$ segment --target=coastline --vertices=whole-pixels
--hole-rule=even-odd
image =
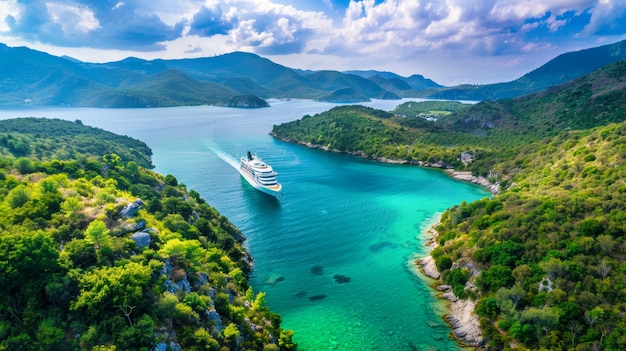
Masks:
[[[444,285],[441,279],[441,275],[437,268],[434,260],[430,253],[431,250],[437,246],[436,238],[439,235],[435,228],[440,224],[437,222],[422,233],[427,237],[427,255],[423,257],[414,259],[413,264],[416,267],[415,272],[419,271],[424,278],[430,281],[430,285],[435,291],[439,292],[438,297],[447,300],[447,313],[443,317],[446,322],[451,326],[454,337],[462,346],[476,347],[482,344],[483,340],[478,316],[474,313],[475,303],[470,299],[462,300],[457,298],[448,285]]]
[[[347,154],[360,157],[364,159],[385,163],[415,165],[428,168],[433,168],[442,170],[449,176],[455,179],[468,182],[482,186],[493,195],[497,195],[500,191],[500,184],[491,182],[486,178],[482,176],[475,176],[469,171],[456,171],[447,167],[441,163],[431,163],[420,161],[396,160],[383,157],[377,157],[373,155],[367,155],[361,151],[351,152],[334,149],[325,146],[313,144],[309,142],[305,142],[279,137],[273,132],[268,133],[273,137],[281,141],[289,143],[302,145],[309,148],[318,149],[330,152]]]

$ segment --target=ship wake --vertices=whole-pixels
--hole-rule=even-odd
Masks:
[[[239,160],[234,157],[228,154],[219,148],[220,147],[213,143],[207,143],[206,145],[211,152],[212,152],[222,160],[237,170],[239,169]]]

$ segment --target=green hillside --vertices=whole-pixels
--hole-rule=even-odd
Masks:
[[[540,133],[546,136],[554,135],[565,130],[587,129],[599,125],[623,121],[626,110],[624,103],[626,99],[626,59],[593,72],[588,75],[549,89],[545,91],[513,99],[500,100],[493,102],[489,101],[477,104],[461,111],[449,122],[455,124],[454,129],[466,131],[480,129],[488,133],[490,129],[501,130],[512,130],[525,133]]]
[[[121,136],[98,128],[86,128],[79,119],[73,123],[57,119],[21,118],[17,119],[0,120],[0,156],[7,157],[25,157],[41,161],[64,160],[84,160],[93,155],[101,155],[114,153],[120,157],[122,162],[134,162],[145,168],[153,168],[151,159],[152,151],[144,142],[125,136]]]
[[[514,99],[476,104],[433,121],[418,117],[400,116],[361,107],[343,107],[274,127],[272,134],[281,139],[381,160],[389,159],[438,167],[468,170],[500,183],[501,192],[492,198],[458,205],[445,212],[438,227],[437,246],[431,253],[442,275],[442,283],[449,285],[458,297],[473,299],[476,303],[486,348],[492,350],[622,350],[626,349],[626,252],[626,62],[619,62],[546,92]]]
[[[74,122],[28,118],[0,121],[0,350],[149,350],[173,347],[188,350],[288,350],[296,348],[291,339],[293,332],[280,328],[280,316],[271,312],[266,305],[263,293],[255,294],[246,282],[253,261],[243,246],[244,236],[224,217],[202,199],[196,191],[187,189],[171,175],[160,175],[140,165],[151,165],[149,148],[137,140],[118,136]],[[92,140],[92,148],[84,141]]]

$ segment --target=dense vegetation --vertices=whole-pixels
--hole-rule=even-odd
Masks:
[[[417,111],[408,112],[409,108],[404,106],[400,117],[387,112],[361,106],[340,106],[313,116],[306,115],[302,119],[274,126],[271,134],[282,140],[296,142],[324,149],[350,153],[373,159],[388,159],[408,163],[425,164],[439,167],[454,168],[466,167],[479,175],[489,175],[490,166],[497,162],[498,157],[510,157],[516,153],[496,154],[502,145],[521,147],[526,136],[504,131],[488,138],[447,128],[440,117],[437,122],[425,118]],[[458,156],[465,151],[473,151],[474,162],[466,166]],[[402,117],[406,115],[419,115],[411,117]]]
[[[70,123],[56,119],[22,118],[0,121],[0,155],[6,156],[25,157],[49,161],[53,159],[62,160],[83,160],[90,155],[102,155],[108,153],[116,153],[123,162],[135,161],[139,166],[146,168],[153,168],[151,160],[152,151],[145,143],[135,139],[119,135],[97,128],[85,128],[80,120]]]
[[[148,151],[144,144],[126,137],[113,137],[103,131],[72,122],[31,119],[1,121],[0,170],[0,350],[152,350],[159,344],[169,347],[177,344],[185,350],[225,350],[229,349],[282,350],[294,349],[290,331],[280,329],[280,316],[268,310],[263,293],[255,294],[246,282],[252,260],[241,244],[245,238],[230,222],[202,199],[196,191],[188,190],[171,175],[161,176],[139,165],[150,161]],[[117,150],[124,145],[131,150],[125,159],[106,150]],[[86,148],[83,138],[93,140],[94,149]],[[42,125],[50,127],[49,135],[40,132]],[[26,143],[30,149],[15,146],[21,142]]]
[[[626,310],[626,122],[585,131],[567,132],[547,142],[533,145],[534,152],[516,159],[526,163],[509,190],[496,197],[454,207],[443,215],[439,230],[438,245],[432,252],[445,282],[453,286],[455,294],[478,300],[477,312],[489,347],[495,350],[505,348],[519,341],[527,349],[622,350],[626,348],[626,325],[624,317]]]
[[[470,170],[476,175],[485,175],[502,184],[502,192],[492,198],[458,205],[445,212],[438,227],[438,246],[431,253],[445,283],[451,285],[456,296],[475,299],[487,348],[493,350],[511,349],[578,350],[626,350],[626,102],[626,60],[574,81],[541,93],[516,99],[481,103],[431,121],[402,112],[403,117],[365,108],[342,107],[275,127],[273,133],[279,138],[374,158],[383,158]],[[460,154],[470,150],[472,158],[461,161]]]

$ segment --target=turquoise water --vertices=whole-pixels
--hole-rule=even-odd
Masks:
[[[265,291],[270,308],[282,315],[284,328],[293,330],[300,350],[458,350],[456,343],[448,338],[449,328],[441,319],[439,303],[423,280],[413,273],[412,258],[425,252],[425,240],[420,234],[444,209],[464,201],[471,201],[489,195],[483,189],[450,179],[439,171],[410,166],[379,164],[344,155],[328,153],[278,141],[267,135],[274,125],[324,111],[335,105],[304,101],[274,102],[269,109],[245,110],[210,107],[195,107],[156,109],[37,109],[0,111],[0,118],[23,116],[46,116],[72,120],[79,119],[84,123],[143,140],[152,148],[157,172],[174,175],[189,188],[198,191],[208,202],[231,220],[248,238],[247,245],[255,260],[251,283],[256,292]],[[285,191],[276,199],[256,191],[241,178],[236,169],[238,158],[251,150],[275,168]],[[389,110],[400,102],[376,101],[369,105]]]

